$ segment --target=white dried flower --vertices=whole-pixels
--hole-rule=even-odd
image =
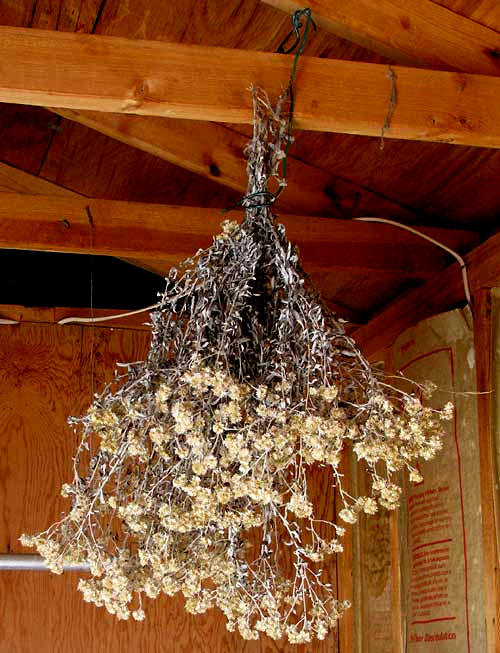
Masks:
[[[61,573],[65,564],[89,562],[92,577],[78,583],[84,599],[106,609],[119,619],[144,619],[142,597],[183,594],[187,610],[195,615],[217,606],[225,616],[228,629],[251,641],[261,634],[314,648],[313,639],[324,639],[350,604],[339,600],[324,571],[331,563],[330,556],[341,553],[345,528],[323,516],[324,499],[313,485],[311,469],[321,468],[347,502],[337,517],[351,525],[361,512],[375,514],[378,504],[393,509],[400,501],[399,473],[406,469],[416,481],[418,460],[432,458],[440,448],[441,419],[453,417],[453,405],[436,411],[411,395],[394,390],[367,361],[335,317],[327,314],[306,283],[297,255],[260,194],[272,176],[282,188],[281,163],[288,138],[287,121],[282,114],[274,116],[267,99],[257,97],[255,134],[248,148],[248,166],[254,203],[246,198],[247,213],[241,225],[227,221],[209,249],[201,250],[178,271],[172,269],[159,310],[152,317],[152,345],[145,363],[130,365],[127,378],[97,396],[85,416],[73,420],[83,435],[74,459],[73,479],[61,489],[72,505],[63,519],[38,536],[21,538],[22,545],[36,547],[54,573]],[[373,480],[370,496],[353,497],[342,488],[341,459],[347,443]],[[433,388],[425,384],[417,388],[427,395]]]
[[[350,524],[356,523],[357,519],[357,515],[356,512],[351,508],[347,507],[340,510],[339,515],[340,518],[347,523],[352,523]]]

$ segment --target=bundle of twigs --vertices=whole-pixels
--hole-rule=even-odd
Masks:
[[[224,230],[207,250],[201,251],[169,277],[159,310],[153,316],[153,338],[148,360],[131,367],[119,391],[107,390],[95,400],[86,415],[73,421],[83,434],[74,462],[74,481],[63,486],[63,494],[73,500],[69,514],[42,534],[22,539],[25,544],[36,546],[54,572],[61,572],[64,564],[90,562],[93,578],[79,582],[85,598],[123,618],[143,619],[142,596],[183,593],[188,611],[199,614],[216,605],[226,614],[228,630],[238,629],[244,638],[257,638],[260,632],[297,643],[325,637],[345,608],[322,573],[330,556],[341,551],[342,525],[318,519],[309,482],[311,469],[320,465],[329,470],[331,483],[344,505],[337,515],[342,522],[355,523],[358,513],[397,507],[401,491],[393,479],[405,467],[415,481],[419,477],[412,464],[418,457],[431,458],[440,446],[440,419],[447,416],[422,406],[419,400],[388,385],[370,366],[338,320],[324,309],[303,273],[296,248],[287,241],[283,226],[274,223],[269,183],[285,184],[279,173],[287,141],[287,122],[281,115],[281,102],[273,110],[265,97],[255,95],[254,134],[247,151],[249,182],[243,223],[223,223]],[[347,442],[372,476],[371,496],[352,497],[343,490],[338,466]]]

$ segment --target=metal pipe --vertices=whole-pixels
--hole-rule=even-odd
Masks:
[[[0,571],[49,571],[43,558],[39,555],[15,554],[0,554]],[[89,564],[79,564],[77,565],[64,565],[64,571],[89,571]]]

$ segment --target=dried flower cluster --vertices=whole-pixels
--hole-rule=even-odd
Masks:
[[[373,371],[339,321],[326,312],[306,281],[295,250],[265,204],[268,180],[274,176],[281,184],[279,173],[287,122],[280,117],[281,105],[271,112],[263,99],[257,99],[254,137],[248,147],[249,191],[243,223],[227,223],[211,247],[187,262],[181,275],[172,270],[160,309],[153,316],[153,338],[149,357],[144,363],[131,365],[121,388],[97,397],[85,416],[74,420],[83,434],[74,462],[74,479],[61,490],[73,502],[70,512],[41,535],[23,538],[24,545],[35,546],[54,572],[61,573],[64,564],[89,562],[92,576],[79,582],[85,599],[122,618],[144,619],[142,598],[183,593],[187,611],[197,614],[216,606],[226,615],[228,630],[237,629],[245,639],[256,639],[262,631],[276,640],[285,635],[292,644],[325,638],[348,604],[338,601],[325,573],[332,555],[342,551],[343,523],[355,523],[360,512],[374,514],[380,505],[393,510],[398,504],[401,491],[393,478],[404,467],[418,480],[413,463],[419,458],[430,459],[440,447],[440,419],[449,416],[450,408],[440,413],[423,406],[417,398],[394,389]],[[318,518],[310,483],[310,472],[319,466],[329,470],[331,483],[343,502],[339,524]],[[352,497],[343,490],[339,464],[347,442],[372,476],[371,496]]]

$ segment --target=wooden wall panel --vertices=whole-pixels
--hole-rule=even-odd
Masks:
[[[485,612],[487,653],[497,653],[500,648],[500,590],[498,512],[498,471],[496,465],[495,419],[498,402],[498,387],[495,387],[495,334],[498,318],[493,306],[496,302],[492,297],[492,289],[480,289],[474,296],[474,333],[476,357],[476,374],[478,395],[477,399],[480,465],[481,469],[481,511],[483,542]]]
[[[34,321],[0,328],[0,553],[25,551],[17,540],[22,532],[32,533],[49,526],[60,514],[67,502],[57,496],[61,484],[68,480],[75,438],[65,421],[68,415],[81,414],[91,397],[91,357],[92,353],[96,390],[112,378],[115,361],[141,360],[147,351],[149,336],[148,331],[116,327],[62,326],[46,323],[50,318],[50,311],[33,314]],[[79,574],[71,571],[57,577],[49,572],[0,572],[0,653],[120,653],[124,652],[157,653],[304,653],[311,651],[330,653],[339,650],[336,632],[318,645],[288,646],[263,637],[257,642],[247,642],[226,630],[224,617],[217,610],[195,617],[184,612],[181,599],[162,598],[146,602],[147,619],[143,622],[119,622],[103,609],[84,603],[76,587]],[[333,494],[326,475],[316,474],[315,479],[319,508],[323,517],[332,516],[334,508]],[[335,561],[331,561],[330,581],[336,583]]]
[[[68,480],[72,453],[75,445],[75,437],[65,422],[68,416],[81,413],[91,398],[91,350],[95,392],[112,379],[115,361],[139,360],[145,354],[149,337],[148,332],[101,328],[22,323],[18,326],[0,328],[0,432],[2,492],[0,498],[0,547],[3,552],[23,550],[17,539],[22,532],[33,532],[44,529],[57,518],[66,503],[58,497],[61,484]]]

